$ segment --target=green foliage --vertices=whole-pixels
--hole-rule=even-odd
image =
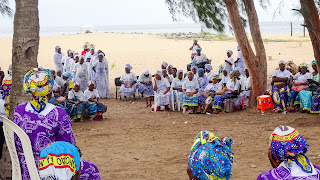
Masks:
[[[224,0],[166,0],[170,12],[172,16],[175,21],[179,20],[181,19],[177,17],[180,15],[193,19],[193,21],[198,22],[204,24],[206,28],[213,29],[220,33],[224,32],[226,25],[232,30],[230,23],[227,11]],[[244,12],[243,4],[242,1],[238,4],[241,9],[241,12]],[[244,25],[246,25],[246,17],[241,17],[243,21]],[[262,1],[264,0],[259,0]]]
[[[12,17],[13,16],[13,12],[11,8],[10,9],[8,0],[0,0],[0,13],[4,16]]]

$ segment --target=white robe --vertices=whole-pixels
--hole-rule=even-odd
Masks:
[[[79,83],[80,84],[80,88],[83,93],[87,88],[87,80],[88,82],[87,75],[87,66],[84,62],[83,64],[77,63],[75,67],[76,75],[75,79],[75,83]]]
[[[96,85],[98,91],[101,98],[106,98],[108,97],[109,89],[109,85],[107,83],[107,74],[108,66],[106,61],[103,61],[101,62],[98,61],[94,63],[93,66],[94,67],[96,72],[95,73],[95,77],[93,79]]]
[[[54,62],[56,67],[56,71],[61,71],[62,73],[63,69],[63,65],[61,60],[63,59],[61,58],[65,55],[62,53],[61,54],[57,52],[54,54]]]

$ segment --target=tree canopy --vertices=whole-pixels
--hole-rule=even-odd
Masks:
[[[0,0],[0,13],[4,16],[12,17],[13,15],[13,10],[9,7],[9,3],[8,0]]]

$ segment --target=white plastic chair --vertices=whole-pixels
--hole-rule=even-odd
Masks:
[[[15,134],[20,138],[22,145],[23,150],[31,180],[40,180],[38,172],[38,170],[34,161],[34,158],[30,140],[27,134],[18,126],[14,123],[8,119],[2,116],[0,116],[0,117],[3,121],[3,127],[6,143],[8,147],[12,163],[12,179],[17,180],[22,180],[20,165],[20,164],[17,153],[14,138],[14,134]]]
[[[172,102],[171,100],[172,104],[172,108],[174,112],[175,110],[175,103],[177,106],[178,111],[182,110],[181,109],[181,103],[178,97],[178,91],[177,90],[173,90],[172,88],[172,98],[171,96],[172,100],[171,98]],[[176,94],[176,101],[174,101],[174,94]]]
[[[154,112],[158,111],[157,110],[157,100],[156,102],[157,93],[158,92],[154,91]]]

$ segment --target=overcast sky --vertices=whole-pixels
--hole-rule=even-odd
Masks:
[[[87,24],[100,25],[126,25],[167,24],[178,23],[173,21],[164,0],[88,0],[39,0],[40,26],[48,27],[49,26],[79,26]],[[291,9],[299,7],[299,3],[298,0],[285,0],[281,7],[282,14],[280,16],[277,12],[275,18],[273,15],[279,4],[279,0],[269,0],[272,2],[267,10],[263,10],[259,5],[257,0],[255,0],[258,14],[260,21],[295,21],[303,19],[293,14]],[[0,16],[0,28],[12,27],[13,19],[8,19],[10,18]],[[11,6],[14,10],[14,0],[9,0]],[[193,23],[190,19],[179,23]]]

